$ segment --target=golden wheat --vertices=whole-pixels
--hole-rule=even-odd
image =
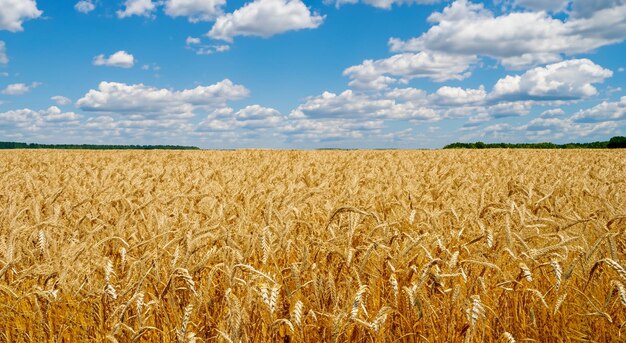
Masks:
[[[0,342],[276,342],[365,341],[388,342],[511,342],[620,341],[626,320],[626,181],[626,153],[621,151],[492,150],[486,151],[152,151],[23,151],[0,151]]]

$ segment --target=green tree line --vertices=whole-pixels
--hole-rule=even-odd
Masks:
[[[444,149],[490,149],[497,148],[520,149],[599,149],[626,148],[626,137],[621,136],[611,137],[610,141],[601,141],[586,143],[578,143],[556,144],[548,142],[536,143],[486,143],[482,142],[464,143],[457,142],[444,146]]]
[[[9,142],[0,142],[0,149],[76,149],[99,150],[174,150],[199,150],[199,148],[194,146],[163,145],[104,145],[84,144],[80,145],[74,144],[45,144],[31,143]]]

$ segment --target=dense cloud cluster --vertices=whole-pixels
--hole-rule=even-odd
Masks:
[[[54,105],[45,110],[19,109],[0,112],[0,134],[9,138],[47,139],[53,127],[59,137],[81,137],[86,134],[103,139],[125,140],[207,145],[222,143],[227,146],[247,146],[270,141],[278,147],[316,142],[357,143],[367,139],[393,146],[399,142],[428,144],[430,134],[437,133],[439,139],[529,140],[579,139],[623,132],[626,115],[626,96],[621,96],[622,88],[604,85],[621,70],[612,70],[597,61],[592,53],[603,47],[622,43],[626,38],[626,1],[511,0],[498,2],[499,7],[463,0],[442,4],[437,0],[332,0],[324,3],[344,10],[359,3],[387,10],[395,6],[440,6],[428,18],[428,28],[415,37],[389,38],[387,54],[342,67],[345,87],[332,90],[322,89],[289,108],[276,109],[277,104],[257,104],[247,87],[227,79],[209,85],[179,90],[110,80],[100,82],[96,88],[87,90],[75,102],[63,95],[47,96]],[[187,36],[183,46],[199,55],[208,55],[233,50],[237,36],[269,37],[290,31],[319,28],[328,19],[324,11],[307,6],[302,0],[251,0],[231,12],[226,11],[226,0],[126,0],[116,8],[117,18],[142,17],[149,21],[161,14],[199,24],[210,23],[205,36]],[[23,22],[43,16],[34,0],[0,0],[0,30],[14,32],[23,30]],[[96,55],[92,65],[132,69],[137,61],[132,53],[120,50],[113,53]],[[0,91],[7,98],[15,98],[41,86],[39,82],[8,82]],[[91,15],[103,3],[90,0],[80,0],[73,5],[76,11]],[[498,76],[482,83],[469,81],[488,68],[497,70]],[[10,63],[5,42],[0,41],[0,66]],[[441,125],[449,121],[457,126],[442,133]],[[159,68],[144,64],[144,70]],[[73,105],[79,113],[68,110]]]

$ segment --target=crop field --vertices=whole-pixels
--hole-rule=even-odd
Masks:
[[[626,151],[593,150],[295,151],[88,151],[22,150],[0,152],[0,342],[525,342],[613,342],[626,340]]]

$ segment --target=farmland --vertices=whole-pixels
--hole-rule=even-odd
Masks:
[[[24,150],[0,152],[0,342],[67,342],[90,341],[131,342],[363,341],[392,342],[504,342],[619,341],[626,335],[626,151],[541,150],[333,151],[90,151]]]

